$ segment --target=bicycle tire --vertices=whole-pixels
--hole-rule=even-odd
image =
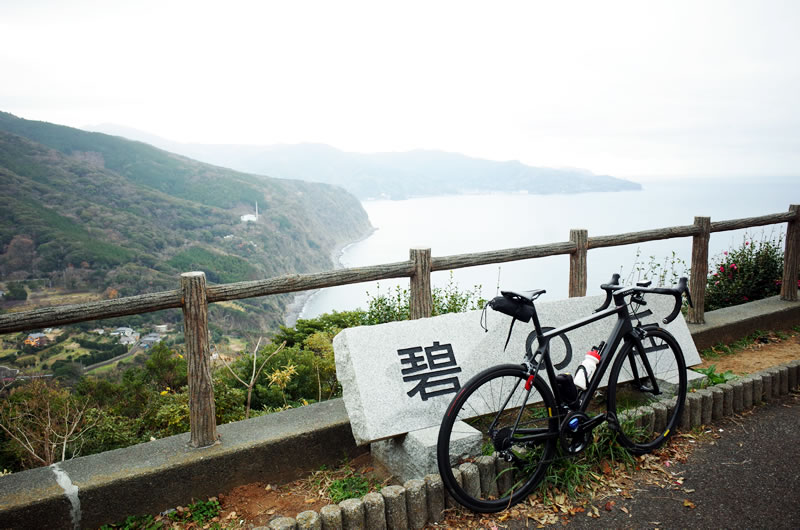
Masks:
[[[609,413],[613,413],[616,420],[617,440],[630,452],[637,455],[648,453],[661,446],[675,430],[679,422],[685,402],[687,390],[687,378],[685,362],[681,348],[674,337],[663,328],[647,329],[642,343],[644,352],[639,352],[634,342],[626,342],[616,358],[608,381],[607,406]],[[659,402],[666,406],[666,425],[656,425],[656,414],[649,414],[646,408]],[[649,382],[642,358],[643,353],[650,365],[658,383],[659,394],[655,394]]]
[[[542,480],[555,452],[558,436],[558,420],[555,416],[555,401],[549,388],[539,376],[530,380],[530,394],[526,389],[528,375],[521,365],[506,364],[490,368],[479,373],[465,384],[450,404],[441,424],[437,444],[437,461],[441,478],[448,492],[461,504],[474,511],[486,513],[497,512],[523,500]],[[518,436],[508,436],[519,415],[519,428],[536,429],[545,438],[537,441],[520,441]],[[462,472],[463,485],[457,480],[453,470],[457,465]],[[480,470],[477,488],[475,483],[476,461]]]

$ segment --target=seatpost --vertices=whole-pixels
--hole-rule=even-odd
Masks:
[[[543,332],[539,321],[537,311],[536,313],[535,306],[534,307],[532,318],[535,329],[536,335],[537,335],[537,339],[541,339]]]

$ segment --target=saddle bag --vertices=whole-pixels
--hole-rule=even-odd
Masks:
[[[494,310],[509,315],[515,319],[526,323],[530,321],[534,313],[534,308],[532,304],[528,303],[521,299],[509,297],[501,295],[494,298],[487,304]]]

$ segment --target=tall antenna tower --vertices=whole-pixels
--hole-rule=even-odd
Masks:
[[[256,200],[255,203],[255,214],[256,222],[258,219],[258,215],[259,217],[258,210],[258,204]]]

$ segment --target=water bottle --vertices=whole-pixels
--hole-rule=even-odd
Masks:
[[[600,360],[599,348],[594,347],[589,351],[587,352],[584,360],[577,369],[574,379],[575,386],[582,390],[586,389]]]

